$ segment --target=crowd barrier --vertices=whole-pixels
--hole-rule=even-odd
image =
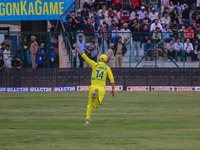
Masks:
[[[89,86],[90,84],[91,69],[82,68],[80,69],[70,69],[48,68],[44,68],[42,69],[23,69],[20,71],[13,69],[5,69],[0,72],[0,87],[7,88],[11,88],[25,87],[25,91],[30,91],[32,86],[32,88],[36,88],[31,91],[34,91],[38,91],[37,87],[40,88],[46,87],[50,87],[51,91],[55,91],[54,88],[57,88],[57,91],[68,91],[77,90],[77,86]],[[156,68],[158,69],[152,68],[113,68],[112,70],[114,75],[115,81],[115,85],[120,86],[122,90],[127,90],[127,87],[138,87],[143,86],[141,87],[150,86],[148,87],[157,86],[190,87],[196,87],[200,86],[200,69],[196,68],[195,69],[191,69],[163,68]],[[62,90],[66,87],[71,87],[68,89]],[[106,84],[109,86],[109,79]]]

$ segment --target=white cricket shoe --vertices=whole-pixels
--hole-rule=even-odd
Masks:
[[[89,120],[85,120],[85,125],[89,125],[90,123],[90,121]]]
[[[93,92],[92,98],[95,99],[98,95],[99,90],[97,89],[95,89],[94,94]]]

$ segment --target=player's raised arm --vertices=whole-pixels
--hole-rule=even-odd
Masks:
[[[114,82],[114,77],[112,72],[110,68],[108,70],[108,77],[110,80],[110,81],[112,88],[111,94],[114,98],[115,93]]]
[[[74,44],[73,45],[78,53],[79,53],[84,60],[89,64],[91,68],[94,68],[96,65],[96,63],[89,58],[88,57],[87,55],[79,50],[77,44],[76,43]]]

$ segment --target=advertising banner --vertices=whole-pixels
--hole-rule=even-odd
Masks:
[[[32,20],[58,20],[61,15],[65,12],[74,1],[75,0],[27,0],[1,0],[0,3],[0,15],[1,21],[13,21]]]

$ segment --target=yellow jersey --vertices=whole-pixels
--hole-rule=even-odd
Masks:
[[[111,84],[114,84],[114,79],[113,74],[110,68],[111,67],[109,67],[103,62],[99,62],[97,63],[88,58],[86,54],[82,53],[82,55],[81,55],[84,60],[89,64],[92,69],[91,83],[91,87],[92,85],[97,86],[107,87],[106,86],[106,80],[107,76],[109,77]]]

